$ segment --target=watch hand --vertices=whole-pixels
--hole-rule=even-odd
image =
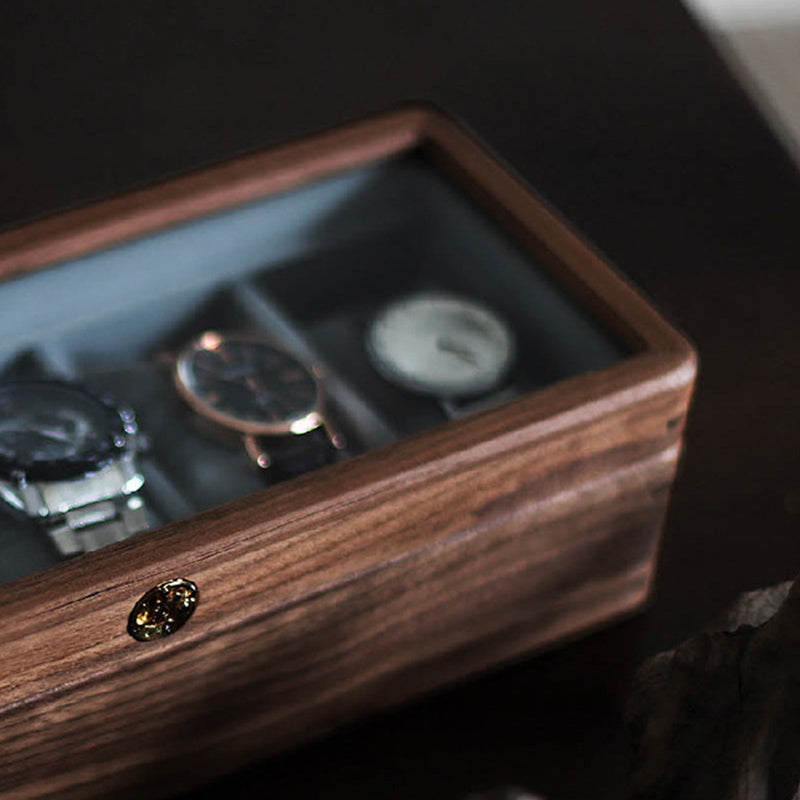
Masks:
[[[439,337],[437,340],[437,347],[440,351],[449,353],[474,367],[478,367],[478,361],[473,351],[454,341],[445,337]]]
[[[6,435],[9,434],[15,434],[25,436],[38,436],[44,439],[64,443],[69,443],[73,441],[73,437],[62,431],[48,431],[39,429],[12,427],[1,427],[0,434]]]
[[[244,382],[248,389],[258,398],[272,396],[272,393],[268,387],[264,386],[262,381],[256,376],[252,374],[246,376]]]
[[[61,443],[70,443],[73,441],[73,437],[62,432],[50,431],[39,431],[39,434],[45,439]]]
[[[34,417],[26,418],[12,420],[6,423],[0,423],[0,432],[5,433],[14,433],[25,434],[36,433],[43,436],[51,438],[61,438],[70,436],[61,428],[51,428],[45,427],[48,423],[38,422]],[[65,420],[56,420],[56,424]]]
[[[223,370],[220,375],[220,378],[225,381],[238,381],[244,378],[246,379],[252,376],[254,371],[252,366],[248,364],[242,365],[233,365]]]
[[[246,378],[245,382],[248,387],[255,396],[255,401],[258,406],[265,410],[269,410],[271,406],[275,406],[276,403],[280,403],[280,395],[264,384],[264,382],[251,375]]]

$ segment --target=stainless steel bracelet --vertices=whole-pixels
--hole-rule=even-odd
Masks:
[[[43,522],[46,532],[57,549],[62,556],[72,556],[99,549],[115,542],[121,541],[149,527],[146,508],[143,499],[137,493],[116,499],[100,501],[70,510],[56,520]]]

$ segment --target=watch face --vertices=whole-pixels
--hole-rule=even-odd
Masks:
[[[404,388],[445,398],[463,397],[487,392],[498,385],[513,362],[515,348],[514,337],[508,325],[495,313],[479,303],[449,294],[427,291],[393,303],[376,316],[367,332],[366,345],[374,366],[382,376]]]
[[[298,359],[260,339],[229,336],[208,332],[187,348],[176,363],[176,382],[181,393],[197,412],[235,430],[248,433],[288,433],[294,423],[312,414],[318,407],[319,388],[315,377]]]
[[[22,473],[27,480],[65,480],[98,469],[110,460],[125,443],[123,422],[117,412],[110,406],[81,389],[57,382],[39,381],[22,381],[0,384],[0,475],[11,477],[16,473]]]

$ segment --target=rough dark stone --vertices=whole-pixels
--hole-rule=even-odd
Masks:
[[[800,583],[787,583],[742,596],[714,628],[689,639],[670,652],[663,652],[644,664],[637,675],[628,710],[628,723],[634,751],[629,800],[796,800],[800,799]]]

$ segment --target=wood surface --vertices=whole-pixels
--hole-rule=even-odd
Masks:
[[[609,369],[574,377],[490,412],[443,426],[0,588],[4,625],[0,654],[0,797],[156,796],[231,769],[249,760],[536,647],[550,645],[641,605],[647,595],[696,367],[690,346],[641,298],[483,149],[436,111],[412,109],[388,116],[0,236],[0,275],[7,277],[235,204],[420,144],[439,154],[470,191],[480,186],[485,209],[546,259],[555,273],[638,351]],[[193,579],[201,590],[198,610],[182,631],[158,643],[135,643],[124,630],[129,610],[145,590],[175,576]]]

